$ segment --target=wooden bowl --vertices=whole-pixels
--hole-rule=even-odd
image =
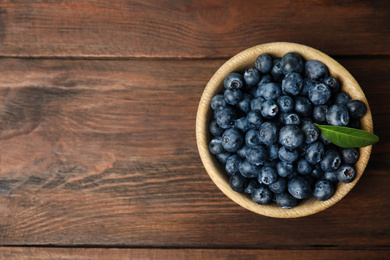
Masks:
[[[283,209],[274,203],[270,205],[259,205],[252,201],[249,195],[235,192],[230,187],[228,181],[228,175],[225,171],[223,165],[216,160],[215,156],[210,153],[208,149],[208,145],[211,139],[208,128],[212,117],[212,110],[210,106],[211,99],[218,93],[222,92],[224,87],[223,84],[224,78],[231,72],[243,72],[246,68],[253,67],[256,59],[261,53],[267,53],[275,57],[280,57],[289,52],[297,52],[306,60],[318,60],[326,64],[331,75],[339,79],[342,86],[342,90],[350,94],[353,99],[358,99],[362,101],[366,104],[368,109],[367,113],[361,120],[362,129],[373,133],[373,126],[371,112],[366,98],[358,83],[348,71],[336,61],[327,55],[313,48],[299,44],[283,42],[275,42],[261,45],[250,48],[239,53],[222,65],[213,76],[208,83],[202,95],[197,112],[196,125],[196,134],[198,150],[205,169],[213,181],[222,192],[236,203],[249,210],[262,215],[278,218],[294,218],[301,217],[313,214],[323,210],[333,205],[342,199],[355,185],[362,175],[369,160],[372,148],[371,146],[360,148],[360,157],[356,165],[357,176],[355,180],[349,184],[339,183],[336,191],[334,195],[331,199],[322,202],[315,200],[312,196],[302,201],[295,207],[291,209]]]

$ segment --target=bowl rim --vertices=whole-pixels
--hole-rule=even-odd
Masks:
[[[320,202],[311,197],[302,201],[295,207],[291,209],[284,209],[273,203],[270,205],[259,205],[252,201],[248,195],[231,191],[228,181],[227,176],[221,165],[212,154],[208,151],[208,142],[210,138],[208,127],[210,121],[211,113],[210,103],[213,96],[218,93],[223,89],[223,81],[228,73],[236,71],[243,71],[245,68],[254,67],[254,61],[261,53],[268,53],[272,56],[277,57],[281,57],[288,52],[297,52],[306,60],[318,60],[324,63],[328,68],[331,76],[338,78],[341,84],[343,91],[348,92],[353,99],[358,99],[364,102],[367,106],[367,113],[361,120],[362,129],[366,131],[373,132],[373,125],[371,111],[369,105],[362,89],[352,75],[340,64],[335,60],[321,51],[305,45],[288,42],[272,42],[254,46],[243,51],[237,54],[224,63],[215,73],[208,82],[202,94],[197,111],[196,122],[196,138],[199,155],[207,173],[218,188],[229,198],[241,206],[251,211],[261,215],[277,218],[294,218],[308,216],[324,210],[335,204],[345,197],[356,184],[361,177],[368,163],[371,154],[372,146],[360,148],[360,157],[355,165],[356,169],[356,177],[353,182],[346,184],[339,182],[334,196],[328,200]]]

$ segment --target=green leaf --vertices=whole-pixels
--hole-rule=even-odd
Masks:
[[[372,133],[363,130],[346,127],[336,126],[324,125],[314,124],[321,130],[321,134],[328,140],[334,144],[340,147],[348,148],[357,147],[363,147],[371,145],[376,143],[379,141],[379,137]]]

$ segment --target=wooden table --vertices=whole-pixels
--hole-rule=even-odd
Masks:
[[[188,1],[159,0],[149,1],[58,0],[36,1],[0,1],[0,245],[0,259],[270,259],[345,259],[349,258],[382,259],[390,256],[390,5],[389,1],[250,1]],[[217,69],[229,58],[238,52],[255,45],[274,41],[289,41],[309,45],[331,55],[353,74],[366,94],[372,109],[375,133],[380,136],[380,142],[374,146],[370,162],[362,178],[356,186],[340,203],[318,214],[298,219],[276,219],[257,215],[242,208],[223,195],[213,183],[202,166],[197,150],[195,136],[195,119],[198,103],[205,85]]]

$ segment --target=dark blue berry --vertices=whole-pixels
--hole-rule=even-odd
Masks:
[[[277,141],[278,135],[279,130],[276,124],[270,121],[266,122],[265,122],[260,126],[259,131],[259,141],[263,144],[267,146],[269,146],[273,144]]]
[[[299,115],[295,113],[285,113],[284,112],[283,117],[280,118],[282,123],[285,125],[299,125],[301,124],[301,120]]]
[[[249,147],[253,147],[259,145],[260,143],[258,132],[258,131],[254,129],[249,129],[245,135],[245,144]]]
[[[210,133],[214,136],[221,136],[223,134],[224,130],[225,129],[223,129],[218,125],[216,120],[212,120],[210,123],[209,129]]]
[[[275,83],[271,82],[270,82],[263,85],[262,96],[267,100],[275,100],[279,98],[281,94],[281,89],[279,85]]]
[[[279,161],[276,166],[276,170],[279,175],[279,176],[283,177],[287,177],[293,173],[294,169],[294,165],[290,163]]]
[[[341,105],[345,105],[349,100],[350,102],[351,98],[349,94],[343,91],[339,92],[335,97],[334,100],[334,104]]]
[[[245,82],[247,87],[251,87],[258,84],[257,83],[260,81],[261,76],[259,71],[255,68],[247,68],[244,73],[243,78]]]
[[[256,58],[255,65],[256,69],[263,73],[263,74],[268,73],[271,71],[273,65],[273,61],[271,56],[268,54],[265,53],[260,55]]]
[[[359,100],[352,100],[348,102],[347,102],[345,106],[347,107],[350,117],[354,119],[359,119],[363,117],[367,112],[367,107],[365,103]]]
[[[315,187],[313,193],[314,198],[318,200],[319,201],[325,201],[329,199],[333,196],[335,191],[333,185],[330,181],[324,180],[319,180],[315,185]]]
[[[285,95],[286,96],[282,96],[277,99],[277,103],[280,111],[283,112],[291,112],[293,111],[295,107],[295,103],[292,97]]]
[[[257,87],[260,87],[266,84],[267,83],[272,82],[272,76],[269,74],[264,74],[261,79],[257,85],[259,86]],[[259,94],[263,95],[260,93],[259,93]]]
[[[300,74],[292,72],[286,75],[282,82],[282,90],[284,94],[294,96],[298,95],[301,91],[303,86],[303,80]]]
[[[346,164],[354,165],[358,160],[360,155],[359,150],[358,148],[340,148],[340,150],[343,162]]]
[[[245,93],[243,94],[243,98],[236,104],[237,108],[246,114],[251,110],[251,107],[252,95]]]
[[[279,158],[278,151],[279,153],[279,148],[280,148],[278,144],[276,143],[275,143],[269,146],[269,160],[275,160]]]
[[[256,165],[262,165],[268,158],[268,149],[263,146],[259,145],[256,146],[252,147],[251,147],[246,156],[246,160],[250,163]]]
[[[313,110],[313,117],[315,122],[320,124],[324,124],[327,123],[326,117],[327,111],[328,113],[329,107],[326,105],[317,105],[319,106],[315,106]]]
[[[237,129],[233,128],[232,128],[225,130],[225,131],[222,136],[222,145],[225,150],[229,152],[237,152],[237,150],[241,148],[244,143],[244,137],[241,132]]]
[[[224,87],[227,89],[239,89],[243,88],[244,84],[244,80],[241,74],[234,72],[232,73],[230,73],[225,77],[224,82]]]
[[[310,144],[314,142],[319,138],[321,133],[319,128],[314,124],[311,122],[306,122],[302,124],[302,130],[305,136],[305,142],[306,144]]]
[[[337,184],[339,181],[337,175],[337,171],[333,171],[335,172],[325,172],[323,176],[322,177],[323,180],[326,180],[334,184]]]
[[[238,172],[239,170],[239,165],[240,165],[242,161],[239,157],[238,155],[231,155],[226,162],[225,169],[228,174],[232,175]]]
[[[348,110],[347,109],[344,105],[332,105],[329,109],[327,115],[326,114],[327,123],[334,126],[347,126],[349,122],[350,119]]]
[[[226,89],[224,93],[224,98],[226,102],[227,103],[231,105],[236,105],[243,97],[243,93],[238,89]]]
[[[234,109],[230,107],[227,107],[219,111],[215,111],[215,118],[217,123],[221,128],[226,129],[231,127],[234,125],[235,121],[237,118],[237,113]]]
[[[261,106],[265,101],[264,97],[260,96],[257,97],[252,99],[251,103],[250,104],[251,109],[252,111],[256,111],[260,112],[261,110]]]
[[[331,91],[329,87],[326,84],[322,83],[318,83],[320,84],[316,84],[312,87],[309,90],[308,96],[311,102],[316,105],[322,105],[324,104],[330,99],[331,95]]]
[[[310,175],[316,179],[321,179],[324,174],[324,172],[321,168],[320,164],[318,163],[313,166],[313,169]]]
[[[237,151],[237,155],[241,157],[239,158],[245,159],[248,152],[249,152],[250,148],[249,146],[245,145]]]
[[[222,163],[223,164],[225,164],[230,156],[232,156],[232,153],[228,152],[223,152],[215,155],[218,161]]]
[[[320,163],[321,167],[322,170],[326,172],[335,171],[340,167],[342,161],[340,153],[336,150],[332,149],[328,150],[327,150],[323,158]]]
[[[247,118],[248,125],[249,123],[250,128],[256,128],[258,129],[261,125],[263,123],[263,119],[260,112],[254,111],[250,111],[247,115],[246,120]]]
[[[313,80],[318,82],[329,76],[329,72],[327,66],[321,62],[316,60],[310,60],[305,63],[305,74],[306,78]]]
[[[304,70],[304,61],[302,57],[297,53],[291,52],[284,55],[281,60],[282,65],[281,66],[282,71],[284,75],[287,75],[288,73],[295,72],[301,75]]]
[[[307,97],[308,97],[309,89],[314,86],[315,83],[312,80],[305,78],[303,80],[303,84],[302,89],[300,93],[300,96]]]
[[[249,182],[248,179],[237,173],[238,174],[231,175],[230,179],[229,180],[229,184],[232,190],[236,191],[237,192],[244,192]]]
[[[211,105],[212,109],[216,111],[224,109],[227,105],[227,104],[224,98],[224,95],[220,94],[217,94],[217,95],[213,97],[211,101]]]
[[[238,169],[241,175],[245,177],[246,178],[257,178],[257,177],[260,173],[261,168],[253,164],[252,164],[245,160],[246,161],[241,161],[241,162]]]
[[[340,86],[339,81],[335,78],[331,76],[327,77],[322,81],[322,82],[329,86],[330,90],[331,88],[332,95],[336,95],[340,90]]]
[[[273,61],[273,66],[270,73],[275,81],[278,82],[280,82],[284,77],[284,75],[281,69],[281,59],[279,58],[275,58]]]
[[[308,145],[305,150],[305,158],[309,163],[314,164],[320,162],[324,155],[324,145],[322,142],[318,142],[318,141]]]
[[[347,183],[349,183],[353,181],[356,177],[356,172],[354,166],[346,164],[342,164],[337,171],[337,175],[340,182]]]
[[[250,180],[247,186],[244,191],[244,193],[249,194],[251,194],[252,193],[254,189],[259,187],[259,184],[257,180],[255,179],[250,179]]]
[[[297,176],[289,180],[288,185],[288,190],[291,195],[297,199],[304,199],[308,197],[311,193],[311,187],[309,183],[308,183],[306,179],[300,176]]]
[[[222,138],[211,139],[209,146],[209,151],[213,154],[219,154],[227,151],[222,147]]]
[[[295,112],[302,116],[310,116],[312,113],[313,106],[309,99],[304,97],[298,96],[296,96],[295,99]]]
[[[279,133],[279,143],[285,147],[289,149],[293,149],[297,148],[302,145],[302,144],[304,140],[304,134],[300,127],[293,125],[287,125],[282,128]]]
[[[238,129],[243,133],[246,133],[250,128],[250,127],[245,117],[244,117],[237,119],[235,122],[235,123],[234,127]]]
[[[279,149],[278,156],[279,154],[279,159],[284,162],[291,163],[295,162],[298,159],[299,155],[298,151],[295,149],[288,149],[283,146]]]
[[[288,182],[286,178],[278,178],[278,180],[274,182],[269,185],[269,189],[274,193],[276,194],[284,192],[287,190],[287,184]]]
[[[312,172],[313,168],[311,164],[309,162],[302,158],[297,163],[297,170],[300,174],[305,175],[310,174]]]
[[[259,185],[258,187],[254,188],[251,194],[251,197],[254,202],[258,204],[263,205],[269,204],[272,200],[273,194],[267,186],[263,185]]]
[[[265,118],[269,119],[275,117],[277,114],[279,110],[279,109],[276,102],[273,100],[268,100],[264,102],[263,102],[261,106],[261,115]]]
[[[282,192],[284,193],[276,194],[276,202],[281,208],[286,209],[290,209],[296,206],[298,203],[297,199],[292,196],[292,195],[287,192]]]
[[[268,166],[264,166],[261,170],[259,177],[259,183],[261,180],[261,183],[268,185],[269,185],[275,182],[278,178],[278,174],[275,168]]]

